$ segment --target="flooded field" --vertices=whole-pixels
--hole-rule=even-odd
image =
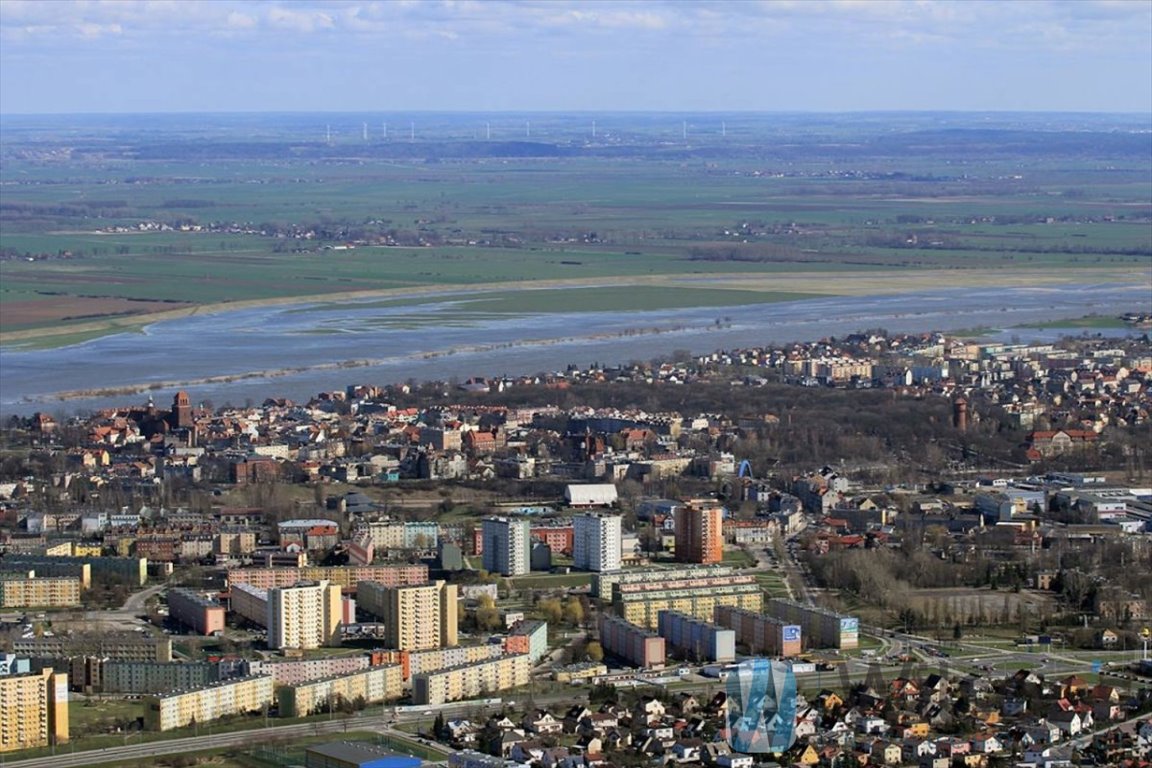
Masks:
[[[44,409],[71,411],[118,403],[136,403],[149,394],[160,400],[182,387],[218,405],[281,396],[299,399],[351,384],[525,374],[562,369],[569,364],[615,363],[646,359],[680,350],[702,353],[719,349],[814,339],[881,327],[891,331],[994,329],[982,338],[1049,339],[1086,332],[1081,328],[1020,328],[1026,324],[1095,313],[1110,314],[1147,305],[1147,289],[1137,284],[1102,283],[975,290],[971,288],[891,294],[820,297],[750,305],[633,311],[541,312],[487,312],[465,306],[477,295],[447,295],[415,304],[360,302],[275,306],[181,318],[149,325],[142,333],[117,334],[70,346],[43,350],[0,349],[0,409],[6,414]],[[1125,329],[1102,329],[1091,333],[1124,334]]]

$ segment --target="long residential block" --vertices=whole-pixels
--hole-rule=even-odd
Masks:
[[[720,577],[699,577],[661,582],[618,584],[613,585],[613,606],[617,615],[632,623],[651,629],[657,628],[659,611],[674,610],[703,620],[711,620],[716,606],[729,605],[759,612],[763,605],[763,592],[758,582],[751,575],[733,575]]]
[[[144,701],[144,721],[146,730],[165,731],[187,726],[193,723],[204,724],[226,716],[264,711],[273,704],[273,682],[271,676],[255,676],[220,682],[201,688],[147,697]]]
[[[105,693],[162,694],[174,691],[199,688],[218,682],[218,665],[207,662],[153,662],[131,661],[104,661],[101,665],[100,675],[101,691]]]
[[[387,586],[400,586],[424,584],[428,582],[428,566],[423,564],[403,564],[399,565],[335,566],[307,566],[300,568],[278,567],[232,569],[228,571],[228,585],[246,584],[263,589],[291,586],[301,581],[327,581],[340,586],[346,591],[354,591],[360,581],[378,582]]]
[[[11,651],[19,655],[48,659],[68,659],[81,656],[89,656],[119,660],[133,660],[166,662],[172,660],[172,643],[170,637],[153,637],[143,633],[125,632],[79,633],[66,637],[59,636],[15,639],[11,641]]]
[[[0,608],[63,607],[74,607],[80,605],[81,582],[78,578],[62,577],[33,578],[5,574],[0,579]]]
[[[859,618],[837,613],[826,609],[775,597],[768,602],[765,612],[791,623],[801,625],[809,647],[847,649],[857,648],[859,644]]]
[[[268,620],[268,590],[247,584],[235,584],[231,586],[229,604],[230,610],[247,621],[262,627],[266,627]]]
[[[142,586],[147,582],[148,558],[136,557],[78,557],[39,555],[20,555],[8,554],[3,560],[7,567],[35,570],[41,566],[55,568],[78,567],[87,564],[92,579],[97,581],[106,580],[123,580],[134,586]]]
[[[802,649],[802,626],[771,615],[725,606],[720,606],[715,609],[715,622],[734,631],[737,642],[748,647],[750,654],[787,657],[798,655]]]
[[[527,654],[516,654],[499,657],[493,660],[453,667],[435,672],[427,672],[412,676],[412,703],[419,705],[437,705],[452,701],[485,697],[502,691],[527,685],[529,681],[531,665]]]
[[[372,655],[377,658],[371,663],[395,663],[401,665],[405,682],[410,682],[412,676],[426,673],[435,672],[454,667],[491,661],[505,655],[506,651],[500,644],[485,644],[416,652],[396,650],[373,651]]]
[[[82,590],[88,590],[92,586],[91,567],[88,562],[74,562],[72,558],[54,557],[46,557],[38,558],[35,565],[20,563],[21,557],[8,556],[0,559],[0,578],[17,578],[16,574],[26,576],[30,572],[34,572],[37,577],[66,578],[78,580]]]
[[[727,578],[739,572],[730,566],[687,565],[668,568],[649,568],[630,570],[607,571],[592,574],[591,592],[594,596],[606,601],[612,600],[614,584],[661,584],[669,582],[700,578]]]
[[[666,659],[665,639],[646,628],[629,622],[622,618],[601,612],[599,623],[600,641],[605,651],[641,668],[663,667]]]
[[[399,665],[376,666],[352,673],[281,687],[277,694],[280,717],[302,717],[321,711],[338,710],[342,704],[369,705],[400,698],[403,694],[402,670]]]
[[[253,673],[271,675],[276,685],[295,685],[316,680],[350,674],[368,669],[370,665],[370,657],[366,655],[355,656],[313,659],[295,661],[249,662],[249,667]]]
[[[184,588],[177,588],[169,591],[167,597],[170,617],[200,634],[205,636],[225,630],[225,608],[219,602],[200,593]]]
[[[736,633],[731,629],[725,628],[677,611],[661,611],[658,616],[658,634],[665,639],[666,644],[693,661],[730,662],[735,660]]]

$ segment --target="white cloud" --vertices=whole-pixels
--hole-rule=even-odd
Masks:
[[[333,17],[321,10],[296,10],[279,6],[274,6],[267,11],[267,19],[273,27],[283,28],[305,33],[309,33],[321,30],[329,30],[335,27]]]
[[[228,28],[236,30],[250,29],[256,26],[257,22],[256,18],[250,15],[237,11],[233,11],[228,14],[226,21]]]

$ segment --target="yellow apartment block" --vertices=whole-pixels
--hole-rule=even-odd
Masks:
[[[270,588],[267,593],[268,614],[267,627],[267,643],[270,648],[283,649],[312,649],[335,644],[339,642],[342,611],[342,591],[340,586],[326,581],[321,581],[315,584],[303,583],[288,587]]]
[[[758,583],[750,577],[731,577],[726,579],[687,581],[682,584],[670,583],[664,588],[654,584],[616,585],[613,603],[617,614],[630,623],[650,629],[657,629],[659,612],[663,610],[677,611],[707,621],[712,621],[715,606],[730,606],[759,613],[763,606],[763,593]]]
[[[164,731],[184,727],[193,723],[204,724],[226,716],[262,711],[273,704],[273,677],[264,675],[230,680],[187,691],[179,691],[168,694],[145,697],[144,723],[147,730]]]
[[[339,709],[342,702],[352,703],[375,704],[385,701],[399,699],[403,694],[402,666],[398,665],[385,665],[373,667],[347,675],[336,676],[280,688],[277,693],[280,717],[303,717],[313,713]]]
[[[357,589],[358,607],[380,618],[385,627],[385,643],[388,648],[413,651],[432,650],[456,645],[458,617],[457,586],[441,581],[426,585],[389,587],[375,582],[359,582]]]
[[[64,743],[69,740],[69,707],[67,675],[45,670],[37,674],[0,677],[0,753]]]
[[[80,598],[82,582],[79,578],[58,577],[48,578],[20,577],[0,579],[0,608],[49,607],[72,607],[80,605]]]
[[[63,557],[100,557],[102,554],[102,544],[93,542],[83,542],[68,541],[46,547],[44,551],[44,556]]]
[[[501,691],[529,684],[530,664],[528,654],[514,654],[500,657],[490,661],[460,666],[412,676],[413,691],[412,696],[413,703],[419,705],[438,705],[453,701],[486,697]]]

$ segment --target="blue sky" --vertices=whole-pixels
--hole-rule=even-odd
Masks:
[[[0,0],[0,113],[227,111],[719,111],[1024,110],[1152,112],[1152,0],[901,1],[895,0],[428,0]]]

